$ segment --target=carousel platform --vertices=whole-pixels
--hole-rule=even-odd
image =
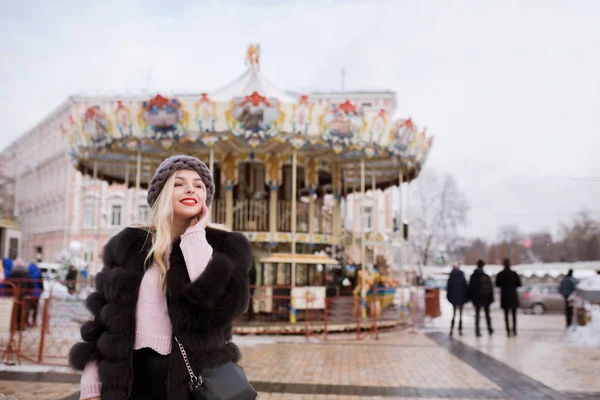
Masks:
[[[326,330],[328,334],[336,333],[353,332],[357,331],[357,321],[335,322],[325,324],[323,321],[316,321],[312,322],[298,321],[296,324],[277,322],[249,321],[237,322],[233,330],[234,334],[241,335],[306,335],[307,333],[314,334],[321,334]],[[408,325],[408,317],[394,319],[385,319],[376,321],[377,329],[382,330]],[[365,320],[359,322],[361,332],[373,329],[374,321]]]
[[[297,319],[295,323],[290,322],[288,299],[279,299],[279,304],[271,309],[272,313],[256,313],[250,320],[247,313],[238,318],[234,324],[234,333],[240,335],[304,335],[308,332],[312,334],[328,333],[338,333],[371,330],[376,323],[377,329],[389,329],[408,324],[408,319],[401,308],[391,303],[392,296],[382,296],[382,308],[381,313],[376,322],[370,316],[366,318],[358,317],[356,313],[356,299],[350,296],[326,298],[326,309],[312,309],[308,315],[304,309],[297,310]],[[300,305],[296,301],[296,306]]]

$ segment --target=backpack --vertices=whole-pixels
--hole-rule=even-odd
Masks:
[[[576,288],[576,284],[573,278],[567,277],[565,277],[561,282],[559,292],[560,290],[561,295],[566,298],[570,296],[575,290]]]
[[[480,280],[481,285],[480,290],[480,294],[483,296],[488,296],[492,294],[493,288],[492,282],[490,276],[484,273],[481,277],[481,282]]]

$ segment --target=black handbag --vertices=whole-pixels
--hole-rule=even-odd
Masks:
[[[183,345],[179,341],[177,337],[175,337],[187,369],[189,376],[189,388],[195,400],[255,400],[258,395],[254,388],[248,381],[245,373],[242,367],[231,361],[213,368],[207,368],[197,375],[193,372]]]

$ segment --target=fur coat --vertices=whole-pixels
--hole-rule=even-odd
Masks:
[[[246,309],[249,299],[248,272],[252,263],[252,254],[250,244],[242,234],[206,228],[207,241],[213,248],[213,255],[202,275],[195,282],[190,282],[179,239],[173,244],[166,283],[169,302],[168,310],[174,333],[184,345],[194,372],[230,361],[237,362],[240,358],[239,348],[231,341],[233,320]],[[70,350],[69,359],[71,366],[77,370],[82,370],[89,361],[97,360],[101,387],[101,400],[124,400],[129,398],[133,382],[132,360],[135,332],[135,313],[139,288],[146,268],[145,259],[151,246],[151,239],[146,230],[135,228],[126,228],[110,240],[104,248],[103,256],[104,270],[96,276],[96,291],[88,296],[85,304],[95,317],[81,326],[81,335],[84,341],[77,344]],[[173,337],[168,380],[169,400],[189,400],[188,375],[183,359]]]

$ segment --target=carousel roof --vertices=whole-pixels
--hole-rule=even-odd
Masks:
[[[206,159],[212,153],[215,162],[236,164],[241,161],[260,161],[278,166],[269,171],[279,170],[282,164],[290,163],[292,151],[296,151],[300,161],[315,177],[322,168],[333,173],[333,166],[339,170],[338,178],[347,183],[360,181],[356,161],[363,159],[370,176],[377,175],[377,185],[384,186],[397,183],[400,171],[406,179],[414,179],[424,163],[434,141],[410,119],[395,120],[391,116],[395,102],[383,102],[375,107],[366,105],[359,97],[338,92],[329,96],[304,94],[297,97],[290,96],[270,83],[261,72],[259,61],[259,46],[250,45],[246,57],[248,68],[244,74],[226,86],[212,93],[171,97],[159,94],[149,98],[138,95],[125,98],[94,98],[74,99],[72,107],[62,120],[61,128],[73,159],[79,170],[90,175],[95,168],[98,177],[109,181],[132,182],[135,175],[134,171],[138,156],[143,156],[141,175],[142,185],[151,178],[153,170],[165,157],[177,153],[192,154]],[[237,181],[236,175],[232,173],[227,180]],[[129,175],[125,171],[124,165],[131,165]],[[315,180],[307,176],[308,185]],[[277,181],[277,175],[269,178]]]
[[[258,93],[267,98],[276,98],[282,102],[295,103],[297,100],[287,94],[283,91],[279,89],[267,80],[261,72],[258,65],[252,65],[247,71],[237,79],[226,86],[210,94],[211,101],[220,102],[226,102],[237,97],[245,97],[250,96],[254,93]]]

